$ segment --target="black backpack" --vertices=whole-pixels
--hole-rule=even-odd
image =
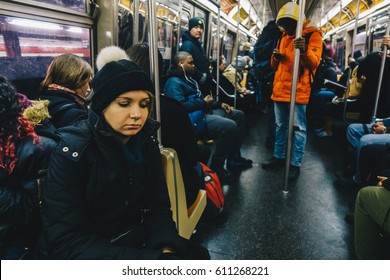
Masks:
[[[314,74],[310,70],[310,79],[311,91],[312,93],[317,91],[321,89],[322,86],[323,88],[325,78],[325,74],[327,67],[326,58],[324,50],[326,47],[323,41],[323,46],[321,56],[320,63],[317,68],[315,74]],[[305,39],[307,45],[308,45],[310,38],[313,33],[314,32],[312,32],[303,36]]]
[[[258,39],[253,48],[254,52],[254,67],[259,81],[272,81],[274,76],[275,70],[271,69],[270,62],[271,56],[274,50],[277,46],[280,41],[281,33],[275,22],[276,21],[270,21],[266,26],[261,34]]]

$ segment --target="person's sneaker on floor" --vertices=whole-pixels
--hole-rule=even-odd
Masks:
[[[285,159],[283,158],[278,158],[272,157],[272,158],[268,160],[263,162],[262,164],[262,168],[265,169],[270,169],[284,166],[285,162]]]
[[[326,138],[333,137],[333,133],[332,131],[322,130],[323,131],[316,132],[316,136],[319,138]]]
[[[300,173],[300,168],[299,166],[295,166],[290,164],[289,172],[288,177],[289,180],[295,180],[299,177]]]
[[[252,160],[243,158],[244,157],[239,157],[241,158],[233,159],[228,159],[227,162],[227,167],[228,169],[247,168],[251,167],[253,162]]]

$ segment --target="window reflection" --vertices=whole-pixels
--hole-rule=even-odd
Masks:
[[[84,57],[90,64],[90,34],[89,29],[40,21],[36,21],[22,18],[0,16],[0,74],[6,77],[22,87],[28,84],[27,81],[34,79],[38,80],[44,78],[48,66],[53,58],[63,53],[72,53]]]
[[[36,2],[41,2],[49,4],[51,4],[62,7],[67,8],[78,11],[85,12],[86,12],[86,0],[32,0]]]

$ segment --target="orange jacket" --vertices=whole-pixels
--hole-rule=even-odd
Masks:
[[[308,104],[310,96],[310,77],[309,68],[314,73],[320,62],[322,51],[322,36],[320,30],[308,20],[303,25],[302,37],[307,34],[313,32],[308,43],[308,48],[306,53],[300,55],[300,64],[298,76],[298,80],[296,94],[296,104]],[[279,52],[284,55],[280,61],[274,59],[273,54],[271,57],[271,67],[276,70],[271,99],[275,101],[284,102],[290,102],[292,86],[292,82],[294,59],[294,51],[295,53],[294,42],[295,36],[290,36],[284,33],[280,41]]]

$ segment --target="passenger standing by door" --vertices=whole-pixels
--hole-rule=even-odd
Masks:
[[[189,27],[187,32],[186,30],[182,36],[182,43],[180,51],[184,51],[192,55],[196,68],[195,72],[193,76],[198,83],[202,92],[205,96],[210,94],[212,78],[209,67],[210,67],[210,63],[207,57],[204,49],[200,40],[201,40],[204,32],[204,20],[198,17],[194,17],[189,20]]]
[[[292,75],[294,64],[294,56],[295,48],[298,48],[300,52],[300,62],[296,93],[292,153],[290,168],[289,179],[295,179],[299,176],[301,163],[304,153],[307,135],[306,128],[306,107],[309,101],[311,89],[310,82],[310,71],[315,71],[320,62],[322,50],[322,37],[321,32],[312,21],[308,20],[304,22],[303,26],[302,37],[312,32],[308,44],[303,37],[295,38],[299,10],[299,6],[295,3],[289,2],[280,9],[277,17],[276,22],[283,33],[280,43],[279,49],[276,48],[271,58],[271,66],[276,70],[272,95],[271,99],[275,102],[276,136],[274,148],[274,153],[272,158],[262,163],[263,169],[268,169],[283,166],[286,155],[287,133],[289,121],[289,116],[292,82]]]

